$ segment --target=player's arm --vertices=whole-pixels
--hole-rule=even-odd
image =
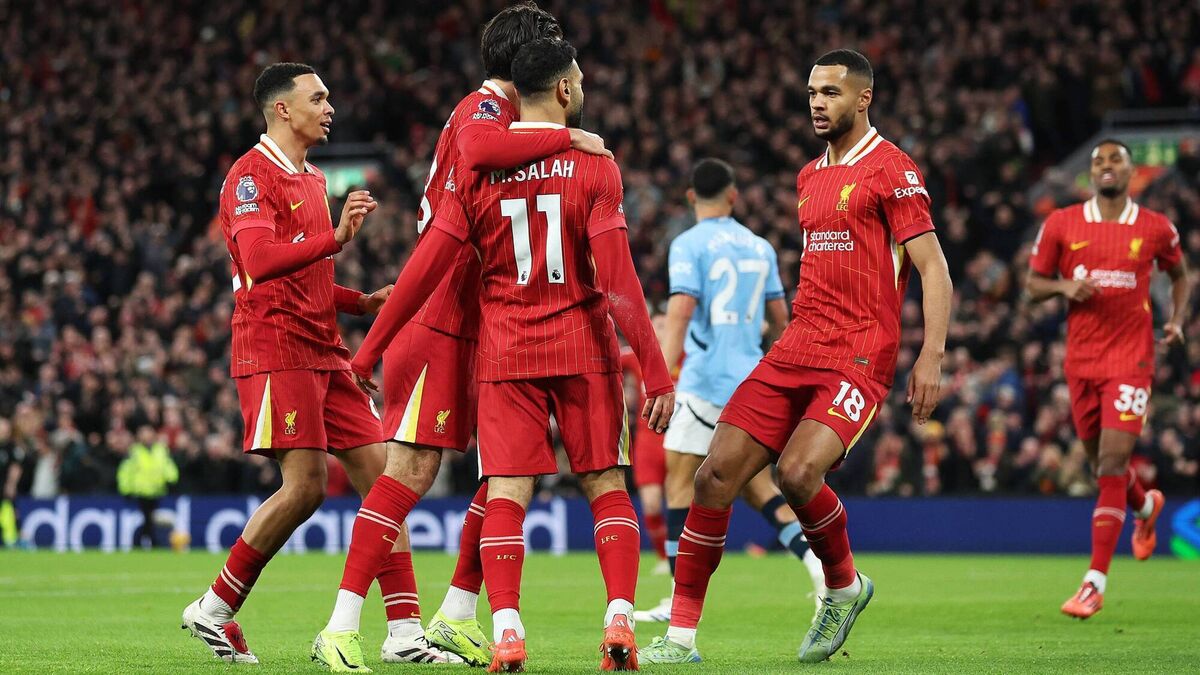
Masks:
[[[648,312],[643,291],[633,263],[627,236],[627,227],[622,207],[623,191],[619,169],[612,160],[601,159],[593,180],[592,208],[588,219],[587,230],[598,282],[607,295],[611,315],[637,357],[642,369],[646,401],[641,415],[658,434],[664,432],[674,407],[674,387]]]
[[[1087,300],[1096,290],[1090,279],[1076,280],[1058,279],[1057,270],[1061,253],[1061,242],[1054,216],[1050,216],[1040,229],[1034,244],[1029,264],[1030,268],[1026,278],[1025,287],[1031,302],[1036,303],[1061,295],[1072,301],[1081,302]]]
[[[17,487],[21,478],[23,469],[20,462],[14,462],[8,467],[8,471],[4,485],[3,492],[0,498],[7,500],[15,500]]]
[[[790,314],[788,304],[784,298],[777,298],[766,301],[766,313],[768,328],[767,336],[769,341],[774,342],[780,336],[790,320]]]
[[[366,190],[349,193],[338,228],[299,242],[276,242],[274,224],[267,218],[255,219],[241,224],[235,223],[232,236],[239,251],[243,269],[248,276],[258,283],[288,275],[316,261],[339,252],[344,244],[349,242],[361,228],[365,217],[378,205]]]
[[[660,341],[661,350],[665,363],[678,363],[682,357],[687,327],[694,313],[697,303],[697,299],[691,295],[676,292],[670,296],[666,312],[665,325]]]
[[[921,351],[913,367],[907,390],[907,399],[912,405],[914,419],[920,424],[925,424],[938,402],[941,377],[941,365],[944,354],[951,307],[952,285],[946,261],[935,233],[930,231],[905,242],[904,246],[921,278],[924,324],[924,340]]]
[[[606,149],[603,139],[597,135],[580,129],[563,129],[548,133],[520,133],[504,128],[497,122],[480,121],[463,127],[457,136],[456,144],[463,165],[472,171],[483,172],[504,169],[529,163],[572,148],[578,149],[587,153],[612,157],[612,153]],[[489,114],[482,112],[475,114]]]
[[[361,386],[368,389],[378,388],[371,378],[376,364],[397,333],[418,312],[425,301],[434,291],[441,279],[450,272],[444,261],[452,260],[466,243],[468,233],[465,214],[458,196],[449,192],[442,201],[427,233],[420,238],[410,259],[404,266],[376,319],[351,363],[352,369]]]
[[[358,290],[334,284],[334,296],[335,306],[338,312],[358,316],[366,314],[377,314],[389,296],[395,284],[390,284],[370,294]]]
[[[1179,235],[1174,225],[1168,223],[1165,239],[1167,243],[1156,258],[1159,269],[1165,270],[1172,281],[1172,315],[1164,325],[1162,343],[1166,345],[1183,342],[1185,337],[1183,327],[1190,298],[1190,276],[1186,259],[1182,254]]]

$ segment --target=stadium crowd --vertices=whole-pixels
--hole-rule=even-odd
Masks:
[[[288,21],[299,3],[107,3],[72,0],[48,5],[8,4],[0,33],[0,398],[0,448],[24,468],[18,491],[36,496],[115,490],[116,466],[140,429],[149,425],[167,442],[180,468],[179,490],[188,493],[271,492],[279,479],[272,462],[241,453],[241,419],[228,369],[231,275],[224,242],[212,225],[218,191],[229,164],[256,141],[263,122],[249,95],[254,77],[270,61],[295,60],[313,64],[332,91],[334,143],[366,142],[385,149],[368,185],[380,203],[360,238],[337,258],[339,283],[372,290],[393,280],[415,237],[416,213],[438,133],[455,102],[483,79],[477,56],[478,30],[501,2],[382,2],[303,3],[303,21]],[[692,162],[712,154],[738,166],[742,197],[736,216],[777,245],[785,287],[795,287],[799,263],[794,174],[821,150],[808,118],[805,85],[810,61],[829,46],[856,45],[877,68],[872,122],[922,165],[957,292],[938,419],[921,428],[909,424],[902,379],[920,343],[920,302],[908,301],[897,387],[874,428],[831,481],[842,492],[905,495],[1003,492],[1080,495],[1094,489],[1080,446],[1074,439],[1062,370],[1064,305],[1056,300],[1033,308],[1021,299],[1021,281],[1041,212],[1025,196],[1046,170],[1098,130],[1105,110],[1200,104],[1200,6],[1183,0],[1075,3],[827,0],[809,3],[546,1],[579,51],[587,96],[585,126],[605,136],[625,174],[627,215],[636,260],[652,304],[665,307],[667,244],[692,221],[683,196]],[[1160,357],[1150,419],[1135,460],[1144,479],[1176,492],[1200,490],[1200,311],[1192,310],[1186,346]],[[1200,259],[1200,146],[1184,144],[1178,164],[1141,198],[1177,223],[1191,261]],[[467,489],[475,474],[470,459],[456,460],[444,490]],[[346,341],[356,347],[370,319],[346,317]]]

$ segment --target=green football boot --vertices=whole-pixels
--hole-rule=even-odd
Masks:
[[[432,645],[445,651],[456,654],[473,667],[488,666],[493,658],[488,648],[488,642],[477,619],[449,620],[440,609],[433,617],[425,631],[426,640]]]
[[[311,659],[320,663],[333,672],[372,673],[371,669],[366,666],[362,649],[362,638],[359,632],[353,631],[345,631],[335,632],[324,630],[318,634],[313,643],[311,651]]]
[[[645,663],[671,664],[692,663],[698,663],[702,661],[701,655],[695,647],[687,648],[662,636],[653,639],[648,646],[639,650],[638,655],[639,661]]]
[[[840,603],[831,601],[828,597],[822,599],[822,606],[814,617],[812,625],[799,650],[798,657],[801,662],[814,663],[826,660],[843,645],[858,616],[871,600],[874,592],[873,582],[863,574],[858,573],[862,588],[858,596],[852,600]]]

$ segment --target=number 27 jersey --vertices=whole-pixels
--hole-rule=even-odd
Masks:
[[[478,376],[481,381],[521,380],[596,372],[619,372],[619,352],[607,301],[596,281],[589,239],[612,229],[626,229],[620,172],[613,159],[568,150],[525,166],[484,174],[458,170],[454,196],[445,196],[431,225],[475,246],[482,261],[481,325]],[[513,122],[512,131],[535,133],[561,128],[547,123]]]

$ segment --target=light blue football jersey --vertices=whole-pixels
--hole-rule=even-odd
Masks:
[[[762,357],[762,330],[766,301],[784,297],[776,254],[770,244],[731,217],[704,219],[681,234],[672,242],[669,252],[669,287],[672,294],[681,293],[697,298],[697,306],[688,326],[685,342],[685,357],[677,388],[722,407]]]

